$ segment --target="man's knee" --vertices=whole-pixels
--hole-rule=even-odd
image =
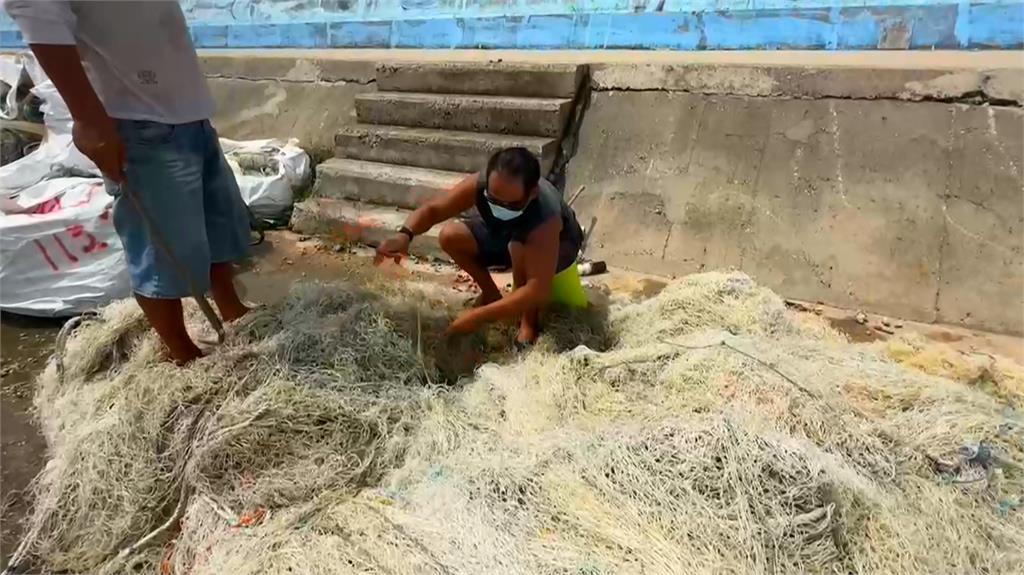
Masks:
[[[476,253],[476,247],[475,240],[467,226],[463,223],[458,221],[451,221],[444,226],[439,234],[438,239],[441,248],[447,253],[451,255],[458,254],[472,254]]]

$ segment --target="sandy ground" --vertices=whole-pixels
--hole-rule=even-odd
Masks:
[[[378,284],[383,280],[401,281],[441,305],[460,306],[477,295],[474,287],[449,266],[409,261],[400,266],[391,264],[379,268],[373,267],[370,250],[329,245],[288,232],[271,232],[264,244],[255,249],[254,257],[240,270],[240,291],[249,302],[271,303],[283,297],[295,282],[348,280],[364,284]],[[45,364],[61,321],[40,320],[4,315],[0,321],[0,345],[3,355],[0,401],[0,548],[4,565],[17,544],[20,520],[28,509],[24,490],[44,461],[45,444],[37,432],[31,416],[31,382]],[[789,302],[792,308],[824,317],[853,341],[863,342],[881,340],[902,332],[916,332],[933,341],[943,342],[965,353],[990,353],[1006,356],[1024,365],[1024,339],[969,330],[951,326],[922,324],[868,314],[859,317],[857,310],[844,310],[812,302]],[[667,283],[667,279],[612,269],[609,273],[584,279],[594,297],[612,296],[637,299],[655,296]],[[511,282],[510,274],[494,274],[500,288]]]
[[[0,550],[4,564],[16,545],[16,534],[20,531],[17,521],[28,510],[28,502],[23,491],[42,464],[45,451],[45,443],[30,418],[32,379],[44,367],[61,321],[31,319],[4,314],[0,319],[0,352],[2,356],[0,386]]]

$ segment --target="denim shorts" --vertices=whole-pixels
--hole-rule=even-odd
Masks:
[[[210,264],[238,261],[246,256],[249,243],[249,218],[236,181],[221,151],[216,132],[207,120],[174,125],[148,121],[116,120],[126,153],[125,180],[123,186],[107,180],[107,190],[114,197],[113,222],[124,248],[133,292],[149,298],[174,299],[192,295],[188,281],[183,275],[181,268],[185,269],[198,290],[203,294],[210,289]],[[135,203],[125,194],[134,194],[158,230],[159,243],[154,241],[146,222],[140,215]],[[169,248],[179,265],[173,264],[166,253]]]

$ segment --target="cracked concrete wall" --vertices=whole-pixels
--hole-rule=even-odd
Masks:
[[[217,111],[213,122],[221,135],[232,139],[298,138],[301,146],[321,161],[334,155],[334,136],[342,126],[357,123],[354,100],[358,94],[373,89],[375,64],[371,61],[335,61],[312,58],[278,57],[264,54],[259,57],[227,57],[203,55],[201,61],[208,83],[217,102]]]
[[[908,64],[902,68],[729,64],[618,63],[590,60],[592,97],[581,128],[578,149],[567,168],[567,189],[588,186],[575,205],[584,224],[598,218],[587,254],[625,268],[676,276],[704,269],[739,267],[786,296],[927,321],[947,322],[1003,332],[1024,333],[1024,115],[1024,71],[1018,68],[927,68]],[[377,59],[351,59],[266,53],[203,54],[202,63],[220,108],[214,123],[227,138],[296,137],[320,159],[333,156],[333,138],[339,127],[356,121],[353,100],[357,94],[374,88]]]
[[[1024,102],[1024,70],[1000,68],[990,70],[926,69],[831,68],[818,66],[627,63],[602,63],[598,54],[593,62],[586,61],[593,71],[592,82],[595,90],[653,91],[666,90],[691,93],[796,98],[889,98],[905,100],[960,100],[977,98],[998,102]],[[354,99],[357,94],[374,89],[376,59],[340,59],[312,51],[304,55],[272,51],[202,52],[200,61],[219,106],[214,122],[225,137],[238,138],[296,137],[321,159],[333,155],[333,137],[341,126],[355,122]],[[388,52],[381,51],[376,58],[387,58]]]
[[[604,91],[615,90],[638,91],[650,90],[761,97],[797,98],[890,99],[913,101],[983,101],[1014,104],[1024,103],[1024,69],[1019,67],[957,68],[915,67],[911,58],[904,67],[806,65],[694,63],[671,64],[661,63],[591,63],[592,83],[595,90]]]
[[[1001,332],[1024,333],[1024,192],[1020,173],[1024,147],[1024,113],[1020,108],[895,100],[815,99],[707,95],[669,91],[603,91],[597,86],[582,126],[578,153],[569,163],[567,189],[588,186],[575,205],[584,223],[597,219],[587,256],[637,271],[673,275],[718,268],[740,268],[787,297],[863,309],[923,321],[952,323]]]

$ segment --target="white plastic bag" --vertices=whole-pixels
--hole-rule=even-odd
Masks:
[[[90,177],[100,176],[99,170],[91,160],[75,148],[71,137],[72,118],[64,101],[30,54],[17,55],[18,62],[32,79],[35,86],[30,90],[44,102],[41,107],[46,128],[46,135],[42,144],[34,152],[0,168],[0,193],[4,198],[16,195],[22,190],[54,176],[78,175]]]
[[[122,246],[114,230],[110,211],[113,200],[105,191],[96,166],[73,146],[71,132],[72,120],[66,104],[30,54],[5,57],[4,76],[13,79],[17,69],[20,82],[26,75],[34,81],[33,91],[41,100],[47,137],[36,151],[0,168],[0,285],[0,309],[28,315],[45,316],[71,315],[92,310],[131,293]]]
[[[34,82],[33,92],[42,100],[46,135],[44,143],[33,153],[0,168],[0,270],[0,309],[29,315],[48,316],[70,315],[90,310],[131,294],[122,245],[115,233],[109,213],[113,200],[105,193],[97,167],[74,147],[71,134],[72,118],[65,103],[31,54],[22,54],[4,61],[0,74],[13,80],[17,73],[20,81],[27,75]],[[309,156],[296,145],[297,141],[262,140],[239,142],[224,139],[220,141],[237,179],[244,201],[249,205],[257,219],[283,223],[290,215],[294,190],[308,182],[311,174]]]
[[[270,139],[266,140],[238,141],[221,138],[220,145],[235,176],[243,199],[257,219],[277,223],[285,223],[291,212],[295,191],[308,183],[311,173],[309,155],[298,146],[298,140],[291,139],[283,143],[279,140]]]
[[[130,284],[121,244],[114,230],[111,210],[113,199],[106,192],[101,179],[72,177],[46,180],[24,190],[14,199],[6,199],[0,221],[0,310],[38,316],[63,316],[94,310],[112,300],[130,296]]]
[[[0,55],[0,81],[6,84],[10,88],[0,103],[0,119],[7,120],[12,120],[16,119],[18,115],[17,96],[18,89],[22,82],[22,78],[25,73],[20,55],[6,54]]]

